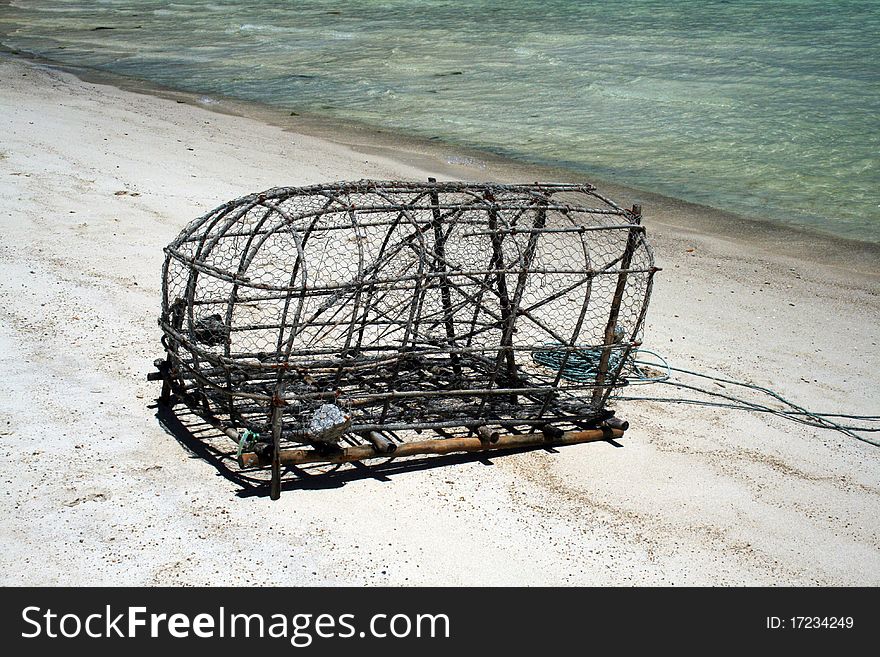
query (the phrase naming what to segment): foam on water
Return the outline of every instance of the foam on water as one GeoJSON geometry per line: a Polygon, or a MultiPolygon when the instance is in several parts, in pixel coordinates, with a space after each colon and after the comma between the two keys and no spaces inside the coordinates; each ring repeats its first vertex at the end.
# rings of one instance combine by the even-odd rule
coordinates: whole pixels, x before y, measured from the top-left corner
{"type": "Polygon", "coordinates": [[[590,178],[608,179],[700,203],[863,240],[880,242],[880,4],[874,0],[707,1],[609,0],[597,4],[570,0],[475,0],[469,3],[434,0],[372,0],[285,2],[111,0],[69,4],[60,0],[14,0],[13,6],[0,8],[0,40],[8,46],[71,64],[106,70],[202,94],[228,95],[300,111],[365,122],[489,150],[525,160],[572,167],[590,178]]]}

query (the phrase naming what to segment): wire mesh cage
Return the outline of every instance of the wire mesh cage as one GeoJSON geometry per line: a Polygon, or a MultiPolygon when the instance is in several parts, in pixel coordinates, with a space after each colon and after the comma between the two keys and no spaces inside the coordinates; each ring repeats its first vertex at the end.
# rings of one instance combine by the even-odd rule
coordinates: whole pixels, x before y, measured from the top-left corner
{"type": "Polygon", "coordinates": [[[485,438],[487,426],[527,433],[547,432],[547,426],[596,427],[610,416],[604,408],[614,389],[625,383],[633,348],[639,344],[656,266],[636,208],[623,209],[586,184],[508,185],[428,181],[424,183],[367,181],[274,189],[232,201],[191,222],[165,250],[160,324],[167,356],[160,364],[166,398],[172,393],[236,436],[251,436],[243,451],[258,454],[254,463],[275,459],[285,446],[304,445],[318,455],[330,456],[351,437],[380,453],[409,432],[461,428],[485,438]]]}

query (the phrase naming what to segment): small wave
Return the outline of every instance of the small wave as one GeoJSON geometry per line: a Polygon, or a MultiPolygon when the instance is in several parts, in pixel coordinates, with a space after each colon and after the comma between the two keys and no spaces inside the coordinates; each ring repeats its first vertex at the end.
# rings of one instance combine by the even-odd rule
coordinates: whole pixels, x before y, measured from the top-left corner
{"type": "Polygon", "coordinates": [[[273,25],[245,23],[238,26],[238,31],[247,32],[251,31],[256,32],[281,33],[293,33],[299,31],[297,28],[273,25]]]}
{"type": "Polygon", "coordinates": [[[332,39],[341,40],[349,40],[355,37],[354,33],[346,32],[331,31],[323,33],[328,37],[332,39]]]}

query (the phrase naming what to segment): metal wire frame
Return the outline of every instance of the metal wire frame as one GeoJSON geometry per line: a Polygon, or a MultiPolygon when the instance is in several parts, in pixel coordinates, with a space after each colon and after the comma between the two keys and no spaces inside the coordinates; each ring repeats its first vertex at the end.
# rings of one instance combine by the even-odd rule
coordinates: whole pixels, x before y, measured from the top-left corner
{"type": "Polygon", "coordinates": [[[350,434],[496,425],[538,427],[551,423],[585,424],[600,417],[611,392],[624,383],[631,349],[639,343],[656,267],[637,210],[623,209],[587,184],[502,185],[491,183],[360,181],[268,190],[232,201],[196,219],[164,250],[161,324],[168,380],[176,391],[204,413],[258,433],[272,433],[273,423],[281,441],[309,443],[309,423],[319,406],[332,402],[351,417],[350,434]],[[568,376],[569,357],[574,353],[595,355],[589,375],[568,376]],[[549,350],[557,354],[554,368],[533,355],[549,350]]]}

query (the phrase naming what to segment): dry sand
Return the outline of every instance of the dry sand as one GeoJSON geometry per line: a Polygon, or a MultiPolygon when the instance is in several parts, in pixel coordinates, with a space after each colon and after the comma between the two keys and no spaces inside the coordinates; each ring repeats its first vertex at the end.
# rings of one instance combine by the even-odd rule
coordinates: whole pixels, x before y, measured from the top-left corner
{"type": "MultiPolygon", "coordinates": [[[[460,459],[439,467],[315,478],[286,491],[279,502],[244,494],[231,473],[188,451],[156,419],[157,385],[144,381],[161,349],[157,324],[162,249],[190,219],[234,197],[270,187],[359,178],[523,179],[523,170],[445,146],[430,150],[328,140],[199,106],[89,82],[38,64],[3,56],[0,60],[0,360],[0,443],[3,447],[0,564],[2,583],[35,585],[282,584],[621,585],[880,584],[880,449],[843,436],[771,417],[719,409],[621,401],[617,412],[633,424],[620,446],[598,443],[475,460],[460,459]]],[[[673,363],[768,385],[811,409],[878,413],[878,262],[875,251],[760,227],[718,213],[626,190],[610,189],[620,201],[642,200],[660,266],[644,345],[666,354],[673,363]]],[[[636,392],[659,395],[674,392],[656,385],[636,392]]]]}

